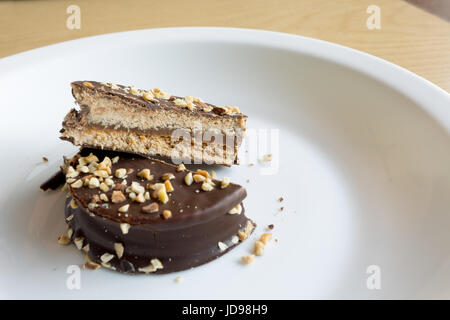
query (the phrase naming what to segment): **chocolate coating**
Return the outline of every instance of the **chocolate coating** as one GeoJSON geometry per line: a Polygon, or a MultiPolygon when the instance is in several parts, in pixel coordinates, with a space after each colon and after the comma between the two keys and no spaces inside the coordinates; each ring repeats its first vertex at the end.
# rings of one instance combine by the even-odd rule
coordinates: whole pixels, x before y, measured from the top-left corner
{"type": "MultiPolygon", "coordinates": [[[[140,273],[139,268],[144,268],[150,264],[151,259],[159,259],[164,267],[153,273],[168,273],[188,269],[208,262],[220,256],[236,246],[240,242],[230,240],[243,230],[248,222],[253,223],[245,217],[242,201],[246,196],[246,189],[233,183],[221,190],[219,181],[215,181],[218,187],[208,192],[201,191],[196,193],[202,184],[194,182],[190,187],[184,183],[184,178],[188,171],[176,172],[176,167],[158,160],[142,158],[135,155],[91,149],[83,149],[80,155],[85,156],[92,152],[102,161],[105,156],[112,158],[118,155],[120,160],[112,166],[112,172],[119,168],[134,169],[125,178],[129,187],[131,181],[148,182],[135,174],[147,167],[155,178],[151,183],[161,182],[160,177],[166,173],[172,173],[176,178],[171,180],[174,189],[167,204],[159,203],[159,211],[155,213],[144,213],[141,208],[156,200],[149,200],[142,204],[130,201],[116,204],[110,202],[101,204],[97,207],[88,209],[89,204],[94,196],[102,192],[97,188],[69,188],[71,195],[67,200],[65,212],[66,221],[73,232],[72,239],[83,237],[83,246],[89,245],[88,255],[94,261],[101,264],[101,256],[106,253],[114,254],[114,258],[104,265],[120,272],[131,273],[140,273]],[[114,249],[114,243],[121,243],[124,248],[123,256],[119,258],[114,249]],[[229,210],[241,203],[242,209],[241,214],[228,214],[229,210]],[[131,204],[127,213],[119,215],[118,208],[126,204],[131,204]],[[167,220],[161,216],[162,210],[171,210],[173,216],[167,220]],[[122,222],[130,224],[129,232],[124,234],[120,226],[122,222]],[[218,245],[219,241],[227,245],[226,250],[221,250],[218,245]],[[73,199],[78,206],[73,207],[69,202],[73,199]]],[[[69,164],[74,165],[78,159],[76,155],[69,164]]],[[[124,179],[114,178],[116,183],[124,179]]],[[[106,193],[110,199],[112,190],[106,193]]],[[[80,174],[79,179],[87,174],[80,174]]]]}

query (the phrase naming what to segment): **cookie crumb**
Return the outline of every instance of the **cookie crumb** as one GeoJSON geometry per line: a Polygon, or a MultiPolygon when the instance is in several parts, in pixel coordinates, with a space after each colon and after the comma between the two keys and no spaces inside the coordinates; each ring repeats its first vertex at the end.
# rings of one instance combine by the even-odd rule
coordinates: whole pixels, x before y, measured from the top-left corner
{"type": "Polygon", "coordinates": [[[42,159],[43,162],[45,163],[49,161],[47,157],[43,156],[42,159]]]}
{"type": "Polygon", "coordinates": [[[274,224],[270,224],[269,226],[268,224],[268,229],[273,230],[274,228],[274,224]]]}
{"type": "Polygon", "coordinates": [[[277,200],[280,202],[281,202],[285,199],[282,197],[281,197],[277,200]]]}

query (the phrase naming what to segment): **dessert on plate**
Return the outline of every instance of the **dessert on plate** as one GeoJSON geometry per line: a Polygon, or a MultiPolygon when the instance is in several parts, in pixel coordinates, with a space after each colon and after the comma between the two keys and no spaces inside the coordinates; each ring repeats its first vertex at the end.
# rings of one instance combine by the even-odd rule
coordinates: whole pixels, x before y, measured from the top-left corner
{"type": "MultiPolygon", "coordinates": [[[[214,130],[228,133],[237,141],[242,138],[246,117],[236,110],[204,104],[200,99],[174,98],[157,90],[141,92],[133,87],[127,87],[90,81],[72,83],[72,91],[81,107],[80,111],[72,109],[63,122],[62,138],[82,147],[72,158],[65,158],[60,171],[41,186],[42,190],[55,189],[63,183],[68,192],[65,209],[65,218],[68,228],[67,233],[59,238],[59,243],[66,244],[72,243],[86,254],[85,268],[96,269],[101,266],[125,273],[167,273],[188,269],[208,262],[224,254],[246,239],[253,231],[255,224],[245,216],[243,202],[247,194],[245,189],[226,178],[219,180],[205,170],[189,171],[183,163],[176,165],[148,157],[152,155],[169,156],[170,149],[167,140],[175,130],[182,129],[190,135],[199,130],[203,133],[214,130]]],[[[218,163],[230,165],[236,161],[238,145],[234,145],[226,159],[215,154],[207,154],[218,163]]],[[[208,143],[200,144],[204,146],[188,155],[188,160],[194,160],[206,150],[208,143]]],[[[217,141],[212,141],[213,148],[225,148],[217,141]]]]}
{"type": "Polygon", "coordinates": [[[141,90],[134,87],[91,81],[77,81],[72,83],[72,93],[81,110],[73,109],[66,115],[61,132],[61,139],[67,140],[78,146],[89,147],[134,153],[146,156],[160,156],[173,159],[179,159],[196,163],[231,165],[238,162],[237,154],[245,133],[247,116],[243,115],[237,107],[222,107],[203,102],[202,99],[189,96],[183,98],[174,96],[158,89],[146,90],[141,90]]]}

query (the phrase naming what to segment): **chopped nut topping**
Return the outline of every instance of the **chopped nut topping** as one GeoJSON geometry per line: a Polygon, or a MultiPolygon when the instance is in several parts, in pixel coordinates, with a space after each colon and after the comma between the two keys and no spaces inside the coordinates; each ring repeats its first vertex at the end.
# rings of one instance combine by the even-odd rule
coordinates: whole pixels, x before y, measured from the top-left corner
{"type": "Polygon", "coordinates": [[[99,187],[101,191],[106,192],[110,191],[109,190],[109,189],[108,185],[104,182],[102,182],[99,187]]]}
{"type": "Polygon", "coordinates": [[[145,213],[153,213],[158,211],[159,210],[159,206],[157,202],[153,202],[148,205],[141,208],[141,211],[145,213]]]}
{"type": "Polygon", "coordinates": [[[103,263],[107,263],[113,259],[114,257],[114,255],[109,253],[104,253],[100,258],[100,259],[103,263]]]}
{"type": "Polygon", "coordinates": [[[118,210],[119,212],[124,213],[128,212],[129,208],[129,206],[131,205],[127,204],[123,206],[121,206],[118,210]]]}
{"type": "Polygon", "coordinates": [[[145,198],[143,193],[139,193],[134,200],[135,201],[139,203],[144,203],[146,199],[145,198]]]}
{"type": "Polygon", "coordinates": [[[94,88],[93,84],[90,82],[87,81],[83,82],[83,84],[84,85],[90,88],[94,88]]]}
{"type": "Polygon", "coordinates": [[[87,254],[86,257],[87,261],[83,266],[84,269],[95,270],[100,268],[101,266],[97,263],[91,260],[89,256],[87,254]]]}
{"type": "Polygon", "coordinates": [[[206,178],[211,178],[210,174],[206,171],[204,170],[198,169],[196,173],[201,175],[205,177],[206,178]]]}
{"type": "Polygon", "coordinates": [[[105,193],[101,193],[103,194],[100,194],[100,199],[104,202],[108,202],[109,200],[106,194],[105,193]]]}
{"type": "Polygon", "coordinates": [[[83,246],[84,238],[82,237],[78,237],[74,239],[74,242],[78,250],[81,250],[83,246]]]}
{"type": "Polygon", "coordinates": [[[128,234],[130,227],[131,227],[130,224],[126,223],[121,223],[120,226],[121,230],[123,234],[128,234]]]}
{"type": "Polygon", "coordinates": [[[115,184],[113,189],[115,190],[124,191],[127,189],[127,186],[121,183],[117,183],[115,184]]]}
{"type": "Polygon", "coordinates": [[[204,176],[199,174],[195,174],[194,173],[193,178],[196,183],[202,182],[207,178],[204,176]]]}
{"type": "Polygon", "coordinates": [[[163,213],[163,217],[166,219],[168,219],[172,217],[172,214],[170,210],[164,210],[163,213]]]}
{"type": "Polygon", "coordinates": [[[66,178],[74,178],[78,176],[79,174],[79,172],[75,170],[72,166],[69,166],[67,169],[66,174],[66,178]]]}
{"type": "Polygon", "coordinates": [[[243,256],[241,259],[242,263],[246,265],[253,263],[255,259],[255,255],[252,254],[252,255],[247,256],[243,256]]]}
{"type": "Polygon", "coordinates": [[[89,164],[94,163],[99,161],[98,157],[93,154],[94,153],[90,153],[90,155],[86,157],[84,157],[84,159],[88,165],[89,164]]]}
{"type": "Polygon", "coordinates": [[[88,185],[90,189],[91,188],[98,188],[100,185],[100,183],[98,179],[94,177],[92,177],[89,181],[88,185]]]}
{"type": "Polygon", "coordinates": [[[70,185],[72,188],[76,188],[77,189],[82,187],[83,185],[83,181],[82,181],[79,179],[70,185]]]}
{"type": "Polygon", "coordinates": [[[265,154],[262,159],[262,161],[267,162],[271,161],[272,159],[272,154],[265,154]]]}
{"type": "Polygon", "coordinates": [[[107,178],[109,175],[107,171],[105,170],[96,170],[95,172],[94,170],[94,175],[95,175],[102,178],[107,178]]]}
{"type": "Polygon", "coordinates": [[[166,188],[161,188],[157,191],[158,199],[158,200],[162,202],[163,203],[167,203],[169,199],[169,198],[165,189],[166,188]]]}
{"type": "Polygon", "coordinates": [[[142,96],[143,99],[149,101],[150,101],[154,99],[154,96],[152,92],[150,91],[145,91],[142,96]]]}
{"type": "Polygon", "coordinates": [[[139,94],[139,90],[134,86],[130,86],[129,89],[129,93],[134,94],[132,95],[136,95],[139,94]]]}
{"type": "Polygon", "coordinates": [[[154,267],[151,263],[150,265],[146,266],[147,267],[138,268],[138,271],[146,273],[146,274],[151,273],[156,271],[155,265],[154,267]]]}
{"type": "Polygon", "coordinates": [[[254,254],[258,256],[259,256],[263,255],[264,251],[265,244],[262,241],[258,240],[255,242],[254,249],[254,254]]]}
{"type": "Polygon", "coordinates": [[[144,193],[144,196],[145,200],[150,200],[150,194],[148,191],[144,193]]]}
{"type": "Polygon", "coordinates": [[[90,248],[89,244],[86,244],[82,249],[82,251],[86,254],[89,252],[90,248]]]}
{"type": "Polygon", "coordinates": [[[124,246],[120,243],[114,243],[114,248],[117,256],[120,260],[122,258],[124,251],[124,246]]]}
{"type": "Polygon", "coordinates": [[[88,204],[88,208],[89,210],[93,210],[98,207],[98,204],[94,202],[92,202],[88,204]]]}
{"type": "Polygon", "coordinates": [[[73,209],[79,208],[78,207],[78,206],[75,200],[73,198],[69,203],[70,207],[73,209]]]}
{"type": "Polygon", "coordinates": [[[229,211],[227,212],[232,215],[235,214],[241,214],[242,210],[242,208],[241,204],[239,204],[237,205],[229,211]]]}
{"type": "Polygon", "coordinates": [[[58,243],[62,245],[68,245],[71,241],[71,239],[65,235],[61,235],[58,239],[58,243]]]}
{"type": "Polygon", "coordinates": [[[163,266],[160,260],[155,258],[156,259],[151,259],[151,263],[155,268],[156,269],[163,269],[163,266]]]}
{"type": "Polygon", "coordinates": [[[133,192],[137,193],[135,194],[140,194],[145,192],[145,188],[138,183],[139,182],[133,181],[131,184],[130,190],[133,192]]]}
{"type": "Polygon", "coordinates": [[[166,191],[166,192],[170,192],[174,191],[174,189],[170,181],[171,180],[166,180],[164,183],[166,191]]]}
{"type": "Polygon", "coordinates": [[[211,174],[211,177],[212,179],[216,179],[217,177],[217,173],[213,170],[212,169],[210,176],[211,174]]]}
{"type": "Polygon", "coordinates": [[[193,182],[193,176],[191,172],[189,172],[185,177],[184,179],[186,184],[189,185],[191,185],[193,182]]]}
{"type": "Polygon", "coordinates": [[[112,161],[113,164],[117,163],[119,160],[119,156],[117,156],[113,158],[112,161]]]}
{"type": "Polygon", "coordinates": [[[219,241],[218,244],[219,249],[223,252],[224,251],[229,247],[224,243],[219,241]]]}
{"type": "Polygon", "coordinates": [[[73,229],[69,228],[68,227],[67,233],[67,237],[71,239],[73,234],[73,229]]]}
{"type": "Polygon", "coordinates": [[[133,202],[135,200],[137,196],[135,192],[131,192],[129,193],[129,197],[133,202]]]}
{"type": "Polygon", "coordinates": [[[235,235],[231,238],[231,242],[234,244],[237,244],[239,241],[239,237],[235,235]]]}
{"type": "Polygon", "coordinates": [[[118,178],[122,178],[125,177],[127,171],[125,170],[127,169],[121,168],[119,170],[118,168],[115,172],[115,176],[118,178]]]}
{"type": "Polygon", "coordinates": [[[226,177],[224,177],[221,182],[221,188],[223,189],[227,187],[228,187],[228,186],[230,183],[230,178],[226,177]]]}
{"type": "Polygon", "coordinates": [[[111,201],[114,203],[120,203],[125,201],[126,199],[122,191],[114,191],[112,192],[111,201]]]}
{"type": "Polygon", "coordinates": [[[89,168],[85,165],[81,165],[83,166],[77,166],[77,170],[83,173],[87,173],[89,172],[89,168]]]}
{"type": "Polygon", "coordinates": [[[150,175],[150,169],[144,169],[137,173],[138,178],[139,177],[144,178],[148,180],[152,180],[154,176],[150,175]]]}
{"type": "Polygon", "coordinates": [[[66,216],[66,221],[70,222],[73,218],[75,216],[72,214],[70,215],[67,217],[66,216]]]}
{"type": "Polygon", "coordinates": [[[106,178],[108,179],[105,179],[104,183],[108,186],[112,186],[114,183],[114,181],[110,178],[106,178]]]}
{"type": "Polygon", "coordinates": [[[185,171],[186,169],[185,165],[182,163],[178,165],[176,171],[178,172],[185,171]]]}
{"type": "Polygon", "coordinates": [[[213,184],[205,180],[202,184],[201,189],[204,191],[212,191],[214,187],[213,184]]]}
{"type": "Polygon", "coordinates": [[[270,241],[272,240],[272,234],[270,233],[265,233],[260,237],[260,241],[264,243],[265,244],[266,244],[270,241]]]}
{"type": "Polygon", "coordinates": [[[179,283],[182,282],[182,278],[183,277],[179,276],[175,278],[175,282],[179,283]]]}
{"type": "Polygon", "coordinates": [[[167,173],[163,174],[161,178],[163,178],[161,179],[165,181],[168,180],[175,179],[175,176],[171,173],[167,173]]]}

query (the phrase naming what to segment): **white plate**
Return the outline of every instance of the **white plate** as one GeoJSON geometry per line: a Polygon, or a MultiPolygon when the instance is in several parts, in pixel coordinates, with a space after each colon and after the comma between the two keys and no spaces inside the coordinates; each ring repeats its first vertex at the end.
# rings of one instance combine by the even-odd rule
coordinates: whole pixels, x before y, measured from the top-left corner
{"type": "Polygon", "coordinates": [[[214,28],[177,28],[136,31],[92,37],[37,49],[0,60],[0,90],[2,102],[0,122],[1,141],[0,246],[0,297],[5,298],[148,298],[152,299],[243,298],[450,298],[450,95],[416,75],[380,59],[342,46],[303,37],[262,31],[214,28]],[[258,227],[251,239],[218,260],[192,270],[161,276],[127,276],[104,270],[81,272],[81,290],[69,290],[66,285],[68,265],[82,264],[84,257],[73,247],[60,247],[55,240],[65,229],[63,218],[63,195],[57,192],[41,193],[38,185],[56,170],[63,155],[71,155],[77,148],[58,139],[62,117],[74,104],[68,83],[79,79],[110,81],[145,88],[159,87],[179,95],[193,95],[221,105],[237,105],[249,116],[248,127],[253,130],[279,130],[271,145],[274,149],[273,174],[258,162],[252,167],[216,168],[220,177],[226,175],[247,187],[246,214],[257,222],[258,227]],[[272,222],[275,226],[273,232],[278,241],[267,248],[265,254],[248,267],[239,264],[240,257],[251,252],[253,242],[272,222]],[[371,289],[366,284],[380,275],[381,289],[371,289]],[[376,272],[368,275],[368,267],[374,265],[376,272]],[[49,157],[49,164],[41,163],[42,156],[49,157]],[[182,284],[173,281],[178,275],[183,278],[182,284]]]}

